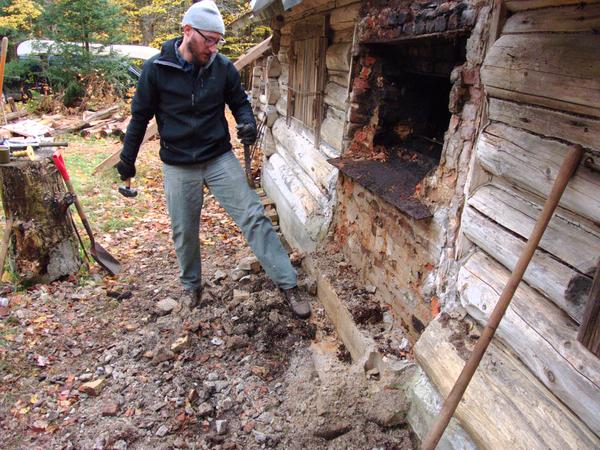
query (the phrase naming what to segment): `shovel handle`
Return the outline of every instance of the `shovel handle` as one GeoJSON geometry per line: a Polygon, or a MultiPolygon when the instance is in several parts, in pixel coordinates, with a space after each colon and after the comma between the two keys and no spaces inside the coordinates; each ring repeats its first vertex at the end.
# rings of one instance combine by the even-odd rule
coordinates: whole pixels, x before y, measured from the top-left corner
{"type": "Polygon", "coordinates": [[[67,187],[68,192],[72,194],[74,201],[75,206],[87,233],[90,240],[91,247],[94,248],[95,244],[95,240],[89,223],[77,196],[74,191],[62,154],[60,151],[55,151],[52,156],[52,158],[59,172],[63,178],[67,187]]]}

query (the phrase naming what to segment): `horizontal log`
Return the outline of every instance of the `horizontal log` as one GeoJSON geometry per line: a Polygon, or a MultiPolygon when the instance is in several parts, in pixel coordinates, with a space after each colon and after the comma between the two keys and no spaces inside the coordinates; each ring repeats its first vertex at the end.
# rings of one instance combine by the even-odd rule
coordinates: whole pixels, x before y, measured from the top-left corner
{"type": "Polygon", "coordinates": [[[27,116],[29,114],[28,111],[24,110],[19,110],[14,112],[6,113],[4,117],[5,118],[7,122],[18,119],[19,118],[27,116]]]}
{"type": "MultiPolygon", "coordinates": [[[[283,151],[288,162],[311,179],[314,184],[321,192],[329,198],[334,190],[337,177],[337,170],[327,162],[328,156],[324,154],[318,149],[314,147],[313,140],[308,139],[297,132],[294,126],[287,126],[285,119],[281,118],[275,122],[272,130],[277,146],[279,152],[283,151]]],[[[317,196],[317,192],[313,192],[313,195],[317,196]]]]}
{"type": "Polygon", "coordinates": [[[569,5],[578,5],[582,4],[595,2],[597,0],[589,0],[584,3],[580,0],[508,0],[504,2],[507,9],[512,12],[543,8],[555,7],[569,5]]]}
{"type": "MultiPolygon", "coordinates": [[[[481,135],[477,145],[477,155],[480,163],[486,170],[515,184],[523,189],[544,197],[548,195],[561,163],[569,149],[568,145],[555,141],[539,137],[522,130],[497,123],[492,123],[481,135]]],[[[575,175],[569,182],[560,202],[560,206],[596,223],[600,223],[600,174],[580,165],[575,175]]]]}
{"type": "Polygon", "coordinates": [[[270,55],[267,59],[265,69],[267,78],[276,78],[281,75],[282,67],[281,63],[278,58],[274,55],[270,55]]]}
{"type": "Polygon", "coordinates": [[[321,126],[320,134],[322,139],[327,143],[340,152],[342,151],[344,130],[344,121],[335,116],[331,108],[328,108],[325,119],[321,126]]]}
{"type": "Polygon", "coordinates": [[[280,46],[283,47],[288,47],[290,46],[292,41],[292,37],[291,34],[283,34],[281,35],[280,46]]]}
{"type": "Polygon", "coordinates": [[[351,43],[344,43],[342,44],[335,44],[328,47],[326,54],[326,66],[328,70],[342,71],[349,72],[350,68],[350,59],[351,43]]]}
{"type": "Polygon", "coordinates": [[[600,116],[600,78],[598,74],[597,62],[600,58],[600,35],[590,34],[583,37],[576,34],[515,34],[503,36],[497,40],[487,54],[481,70],[481,78],[485,86],[500,89],[494,93],[499,96],[504,91],[511,91],[529,96],[530,101],[536,104],[545,105],[545,99],[553,99],[563,110],[583,114],[593,113],[596,117],[600,116]]]}
{"type": "MultiPolygon", "coordinates": [[[[523,367],[522,363],[494,339],[490,345],[461,400],[454,415],[481,449],[502,449],[595,448],[598,443],[597,437],[543,385],[523,367]]],[[[414,348],[415,358],[439,390],[442,396],[446,397],[460,373],[480,331],[471,321],[458,321],[443,315],[430,323],[414,348]]]]}
{"type": "Polygon", "coordinates": [[[346,110],[348,94],[347,88],[331,82],[326,85],[324,102],[327,104],[332,106],[337,109],[344,111],[346,110]]]}
{"type": "Polygon", "coordinates": [[[331,219],[333,205],[331,201],[327,202],[323,196],[320,202],[313,197],[282,157],[276,153],[264,162],[262,174],[263,187],[269,196],[275,201],[279,215],[281,228],[285,235],[287,240],[292,246],[305,252],[310,252],[314,250],[318,241],[325,235],[331,219]]]}
{"type": "Polygon", "coordinates": [[[362,3],[355,3],[338,8],[335,9],[331,12],[329,21],[330,28],[335,31],[349,29],[353,29],[356,23],[361,4],[362,3]]]}
{"type": "Polygon", "coordinates": [[[351,28],[347,29],[334,31],[331,43],[334,44],[347,43],[351,43],[353,40],[354,32],[354,28],[351,28]]]}
{"type": "MultiPolygon", "coordinates": [[[[587,284],[580,281],[582,276],[566,265],[544,252],[537,250],[534,254],[530,263],[523,277],[524,281],[547,297],[578,323],[581,323],[591,284],[591,278],[587,278],[587,284]],[[578,280],[577,294],[572,293],[569,288],[574,280],[578,280]]],[[[474,208],[468,207],[463,211],[462,222],[462,230],[466,237],[504,266],[510,270],[514,269],[520,255],[525,247],[526,241],[514,235],[509,231],[478,212],[474,208]]]]}
{"type": "Polygon", "coordinates": [[[328,81],[336,84],[343,87],[345,89],[347,89],[349,85],[349,71],[334,71],[330,70],[328,73],[328,81]]]}
{"type": "Polygon", "coordinates": [[[519,33],[546,32],[587,32],[600,28],[600,3],[587,4],[582,2],[575,5],[558,8],[520,12],[508,18],[502,30],[502,34],[519,33]]]}
{"type": "Polygon", "coordinates": [[[73,125],[71,125],[65,128],[55,129],[55,135],[62,135],[78,131],[88,126],[91,122],[109,117],[118,112],[120,105],[114,105],[105,109],[91,114],[85,118],[73,125]]]}
{"type": "Polygon", "coordinates": [[[557,138],[584,146],[597,149],[600,154],[600,119],[571,114],[560,111],[523,104],[511,101],[507,101],[495,98],[489,98],[488,117],[492,120],[502,122],[511,126],[524,129],[544,136],[557,138]]]}
{"type": "MultiPolygon", "coordinates": [[[[496,332],[496,337],[506,344],[518,356],[525,366],[596,434],[600,434],[600,360],[593,355],[576,339],[577,333],[577,325],[541,295],[522,282],[514,296],[509,307],[496,332]]],[[[460,269],[457,284],[461,302],[471,316],[481,324],[485,323],[493,310],[501,292],[508,281],[510,273],[498,263],[481,252],[475,252],[460,269]]],[[[586,445],[564,446],[553,444],[551,448],[598,448],[599,444],[597,436],[586,445]]]]}
{"type": "MultiPolygon", "coordinates": [[[[593,268],[600,254],[600,227],[594,227],[587,223],[576,222],[573,217],[564,217],[559,210],[553,217],[545,231],[538,247],[560,260],[564,261],[569,265],[584,273],[589,273],[593,268]]],[[[528,238],[541,212],[543,205],[539,197],[489,184],[481,187],[468,200],[468,205],[485,215],[498,224],[523,238],[528,238]]]]}

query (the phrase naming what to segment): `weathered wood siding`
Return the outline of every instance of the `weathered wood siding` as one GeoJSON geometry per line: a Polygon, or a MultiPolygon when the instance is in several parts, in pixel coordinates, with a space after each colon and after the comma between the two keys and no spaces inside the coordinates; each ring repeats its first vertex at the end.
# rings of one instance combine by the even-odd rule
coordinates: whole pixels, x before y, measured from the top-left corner
{"type": "MultiPolygon", "coordinates": [[[[600,2],[572,4],[547,0],[506,1],[507,8],[514,12],[504,24],[500,37],[488,50],[481,71],[481,79],[488,97],[487,122],[478,137],[461,227],[463,263],[459,270],[457,286],[461,303],[480,326],[485,324],[535,224],[569,145],[580,144],[585,148],[585,159],[600,162],[600,37],[596,31],[600,23],[600,2]]],[[[600,173],[582,165],[570,181],[557,210],[530,264],[496,335],[498,344],[507,346],[507,355],[515,354],[528,373],[528,382],[515,381],[512,390],[521,391],[530,404],[552,403],[551,412],[540,412],[527,419],[527,423],[538,423],[531,430],[521,429],[505,434],[491,424],[488,430],[492,436],[477,435],[473,427],[481,418],[459,407],[458,418],[477,440],[487,447],[562,448],[598,448],[600,431],[600,360],[576,340],[591,283],[591,274],[600,256],[600,173]],[[557,420],[556,427],[569,430],[559,437],[544,434],[554,427],[548,420],[557,420]],[[536,391],[545,398],[544,402],[532,399],[536,391]]],[[[433,367],[426,372],[437,382],[441,373],[447,374],[447,368],[433,367]]],[[[427,347],[423,343],[420,360],[426,365],[427,347]]],[[[479,414],[496,418],[480,403],[479,414]]],[[[480,370],[489,376],[485,361],[480,370]]],[[[514,411],[513,421],[521,414],[514,411]]]]}
{"type": "Polygon", "coordinates": [[[332,218],[336,198],[335,191],[338,170],[326,162],[328,158],[339,156],[342,151],[350,66],[350,52],[359,6],[358,2],[343,0],[327,1],[303,2],[284,15],[284,24],[281,30],[281,44],[278,54],[274,56],[280,68],[277,74],[262,75],[264,98],[260,99],[260,109],[265,110],[265,103],[271,105],[265,144],[266,149],[263,170],[263,186],[268,195],[274,199],[280,212],[281,227],[289,242],[295,247],[303,251],[312,251],[320,240],[325,236],[332,218]],[[295,27],[325,15],[329,17],[330,39],[323,58],[326,68],[323,96],[323,112],[322,121],[317,128],[319,136],[319,145],[315,146],[315,133],[296,119],[286,120],[290,78],[289,51],[294,39],[292,33],[295,27]]]}

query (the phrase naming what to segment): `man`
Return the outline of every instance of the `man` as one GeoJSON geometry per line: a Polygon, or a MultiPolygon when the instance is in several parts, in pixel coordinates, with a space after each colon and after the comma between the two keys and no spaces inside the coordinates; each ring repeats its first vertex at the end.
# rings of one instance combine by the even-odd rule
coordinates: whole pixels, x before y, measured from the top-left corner
{"type": "Polygon", "coordinates": [[[310,304],[297,287],[296,273],[271,224],[255,191],[249,188],[244,172],[233,153],[224,110],[227,103],[238,125],[238,136],[244,144],[253,144],[256,138],[256,125],[248,99],[240,83],[239,75],[232,62],[218,52],[225,30],[220,12],[212,0],[203,0],[192,5],[185,14],[182,21],[183,36],[164,43],[160,54],[150,59],[145,63],[132,104],[132,115],[117,168],[122,180],[127,180],[135,176],[135,161],[149,120],[155,115],[160,136],[160,157],[163,163],[164,185],[174,244],[180,270],[180,280],[184,288],[183,307],[192,308],[198,305],[202,292],[200,247],[199,240],[200,216],[203,203],[203,185],[207,186],[214,196],[236,222],[268,275],[277,285],[296,316],[304,319],[310,317],[310,304]]]}

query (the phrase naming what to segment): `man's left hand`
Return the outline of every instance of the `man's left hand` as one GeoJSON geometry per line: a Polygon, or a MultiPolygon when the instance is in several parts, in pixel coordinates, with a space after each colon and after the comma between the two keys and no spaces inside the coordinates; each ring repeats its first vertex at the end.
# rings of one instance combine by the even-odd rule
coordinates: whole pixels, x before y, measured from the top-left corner
{"type": "Polygon", "coordinates": [[[245,145],[252,145],[256,140],[257,135],[257,131],[256,126],[252,123],[243,124],[237,125],[237,136],[240,141],[245,145]]]}

